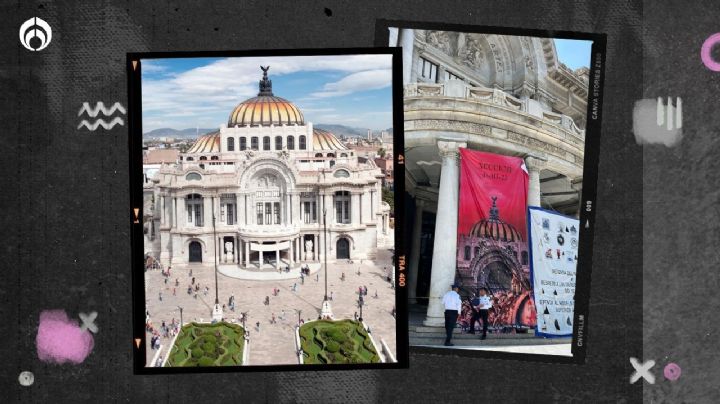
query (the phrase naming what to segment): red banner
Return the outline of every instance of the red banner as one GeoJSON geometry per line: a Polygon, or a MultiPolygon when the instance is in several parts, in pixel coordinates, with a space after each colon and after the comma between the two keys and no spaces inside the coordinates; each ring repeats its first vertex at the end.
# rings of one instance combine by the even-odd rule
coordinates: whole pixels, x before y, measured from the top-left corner
{"type": "Polygon", "coordinates": [[[512,225],[519,231],[524,240],[527,240],[526,209],[529,177],[522,158],[505,156],[466,149],[460,149],[461,163],[458,234],[467,234],[475,224],[484,219],[489,219],[490,210],[493,204],[492,197],[497,197],[496,204],[503,221],[512,225]]]}
{"type": "Polygon", "coordinates": [[[535,327],[535,310],[532,297],[529,272],[529,257],[527,237],[527,200],[529,176],[522,158],[505,156],[466,149],[460,149],[461,167],[459,193],[459,214],[458,223],[457,280],[462,286],[461,294],[467,296],[463,317],[470,322],[472,315],[469,306],[472,295],[482,288],[486,289],[492,298],[493,306],[489,313],[490,325],[497,328],[510,327],[535,327]]]}

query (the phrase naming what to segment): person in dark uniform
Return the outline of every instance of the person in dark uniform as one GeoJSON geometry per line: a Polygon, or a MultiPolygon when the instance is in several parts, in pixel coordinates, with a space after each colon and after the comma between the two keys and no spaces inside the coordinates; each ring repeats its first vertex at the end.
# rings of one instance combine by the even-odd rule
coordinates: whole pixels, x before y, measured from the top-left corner
{"type": "Polygon", "coordinates": [[[461,308],[461,299],[458,293],[459,289],[459,285],[453,284],[450,291],[446,292],[442,299],[445,310],[445,319],[446,339],[444,345],[447,346],[455,346],[451,342],[453,331],[460,316],[461,308]]]}

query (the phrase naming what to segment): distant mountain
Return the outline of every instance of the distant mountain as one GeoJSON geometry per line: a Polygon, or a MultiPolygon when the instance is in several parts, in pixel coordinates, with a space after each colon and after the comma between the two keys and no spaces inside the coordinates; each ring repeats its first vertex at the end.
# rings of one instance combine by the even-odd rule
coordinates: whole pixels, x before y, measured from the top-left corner
{"type": "Polygon", "coordinates": [[[206,129],[200,128],[199,130],[196,128],[189,128],[181,130],[174,129],[170,128],[160,128],[144,133],[143,137],[147,139],[150,138],[171,137],[180,139],[181,138],[194,138],[198,135],[201,135],[218,130],[216,129],[206,129]]]}
{"type": "MultiPolygon", "coordinates": [[[[314,127],[328,131],[334,134],[339,137],[344,135],[346,137],[361,137],[366,138],[367,134],[368,128],[351,127],[343,125],[333,124],[315,124],[314,127]]],[[[380,130],[372,130],[373,136],[380,136],[380,130]]],[[[392,134],[392,129],[386,129],[386,131],[392,134]]]]}

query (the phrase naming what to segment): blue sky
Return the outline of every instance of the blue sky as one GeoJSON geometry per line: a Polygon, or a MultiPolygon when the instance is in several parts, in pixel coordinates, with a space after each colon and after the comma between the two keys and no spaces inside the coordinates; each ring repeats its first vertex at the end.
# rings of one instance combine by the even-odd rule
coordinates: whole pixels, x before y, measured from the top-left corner
{"type": "Polygon", "coordinates": [[[589,67],[591,59],[591,51],[592,41],[564,39],[554,39],[555,45],[559,60],[573,70],[582,67],[589,67]]]}
{"type": "Polygon", "coordinates": [[[257,95],[258,83],[262,76],[260,65],[270,65],[269,76],[273,83],[273,94],[295,103],[304,114],[305,120],[313,123],[336,124],[379,130],[392,127],[392,60],[390,55],[342,55],[330,56],[257,57],[229,58],[147,59],[142,61],[142,83],[143,127],[144,132],[167,127],[175,129],[195,128],[217,128],[227,121],[229,115],[238,103],[257,95]]]}

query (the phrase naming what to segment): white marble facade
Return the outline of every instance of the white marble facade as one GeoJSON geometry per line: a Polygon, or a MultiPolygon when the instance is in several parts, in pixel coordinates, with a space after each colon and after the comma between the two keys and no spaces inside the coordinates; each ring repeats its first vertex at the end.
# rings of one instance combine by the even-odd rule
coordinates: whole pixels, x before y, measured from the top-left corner
{"type": "Polygon", "coordinates": [[[324,260],[326,250],[328,262],[345,259],[374,259],[380,241],[389,235],[390,207],[382,201],[381,182],[384,176],[372,160],[358,157],[331,133],[314,128],[293,104],[272,94],[271,84],[266,75],[261,79],[259,96],[245,101],[231,113],[228,123],[215,132],[199,137],[176,164],[164,164],[144,186],[145,251],[167,265],[195,263],[213,265],[216,254],[218,263],[253,270],[268,270],[324,260]]]}

